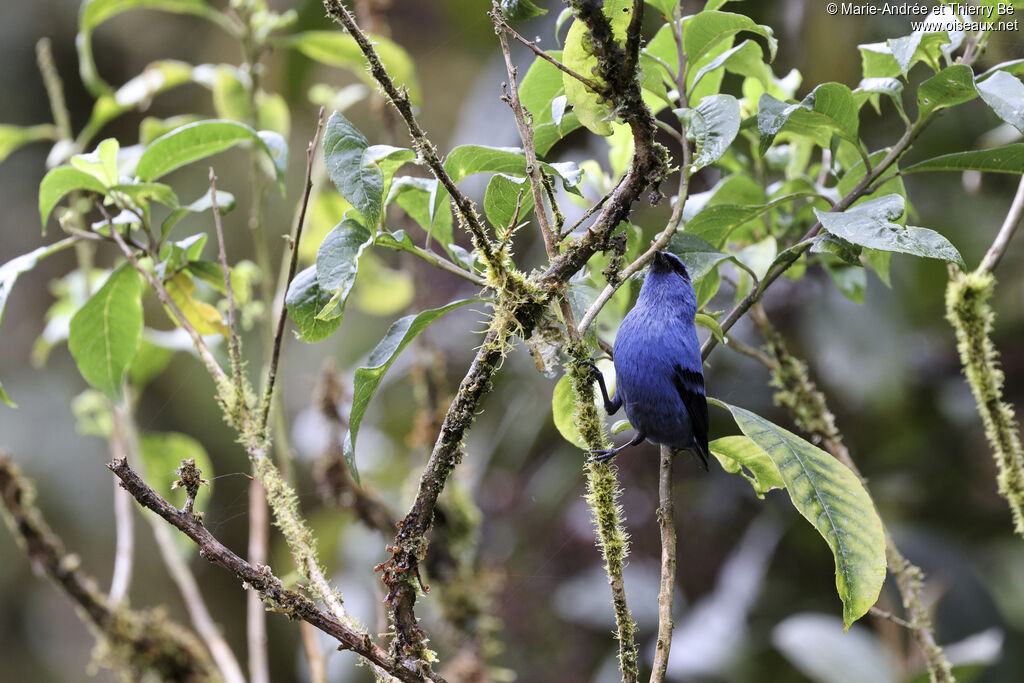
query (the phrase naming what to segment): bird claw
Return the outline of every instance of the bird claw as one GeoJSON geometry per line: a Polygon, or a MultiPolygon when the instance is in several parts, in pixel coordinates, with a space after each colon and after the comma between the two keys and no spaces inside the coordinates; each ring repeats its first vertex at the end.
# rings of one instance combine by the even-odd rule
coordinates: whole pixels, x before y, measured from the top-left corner
{"type": "Polygon", "coordinates": [[[619,450],[617,449],[607,449],[603,450],[590,450],[591,456],[587,461],[589,463],[606,463],[613,459],[618,454],[619,450]]]}

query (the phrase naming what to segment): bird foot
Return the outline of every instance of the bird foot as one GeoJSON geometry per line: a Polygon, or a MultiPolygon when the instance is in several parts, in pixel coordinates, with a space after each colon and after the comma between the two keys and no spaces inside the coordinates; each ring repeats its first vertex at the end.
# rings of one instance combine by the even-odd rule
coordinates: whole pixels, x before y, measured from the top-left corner
{"type": "Polygon", "coordinates": [[[618,454],[621,449],[607,449],[603,450],[590,450],[591,456],[587,461],[589,463],[605,463],[609,462],[618,454]]]}

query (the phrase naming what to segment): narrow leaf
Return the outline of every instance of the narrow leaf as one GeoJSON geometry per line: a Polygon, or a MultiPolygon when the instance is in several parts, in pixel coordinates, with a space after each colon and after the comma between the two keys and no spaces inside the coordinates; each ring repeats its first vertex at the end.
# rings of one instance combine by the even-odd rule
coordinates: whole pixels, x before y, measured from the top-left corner
{"type": "Polygon", "coordinates": [[[969,101],[978,96],[978,91],[975,86],[973,71],[968,65],[958,64],[944,69],[921,84],[918,89],[918,97],[919,117],[924,117],[934,111],[969,101]]]}
{"type": "Polygon", "coordinates": [[[464,305],[481,301],[477,299],[467,299],[452,302],[439,308],[428,310],[401,318],[391,325],[383,338],[371,352],[366,364],[356,369],[354,379],[353,402],[349,420],[349,431],[344,440],[344,452],[346,460],[354,477],[359,478],[355,461],[355,447],[361,422],[371,400],[385,373],[403,349],[431,323],[446,313],[464,305]]]}
{"type": "Polygon", "coordinates": [[[1018,174],[1024,173],[1024,143],[1017,143],[997,148],[975,151],[953,153],[939,156],[916,163],[902,170],[903,174],[914,173],[924,171],[957,171],[972,170],[1018,174]]]}
{"type": "Polygon", "coordinates": [[[20,147],[31,142],[45,140],[56,140],[58,135],[56,128],[49,124],[45,124],[28,127],[0,124],[0,162],[4,161],[10,154],[20,147]]]}

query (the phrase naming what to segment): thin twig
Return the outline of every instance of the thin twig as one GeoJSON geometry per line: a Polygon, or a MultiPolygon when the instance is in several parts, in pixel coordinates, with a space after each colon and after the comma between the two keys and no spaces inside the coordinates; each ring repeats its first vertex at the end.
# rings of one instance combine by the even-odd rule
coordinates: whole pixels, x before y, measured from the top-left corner
{"type": "Polygon", "coordinates": [[[519,96],[516,70],[513,65],[506,35],[502,28],[504,20],[497,0],[493,0],[490,15],[496,28],[507,71],[509,81],[507,90],[509,103],[512,109],[523,145],[526,162],[526,171],[529,178],[534,204],[534,211],[540,227],[548,258],[552,260],[557,254],[558,248],[555,235],[552,230],[543,200],[544,194],[543,183],[534,145],[531,113],[524,109],[519,96]]]}
{"type": "Polygon", "coordinates": [[[320,643],[315,630],[308,622],[301,622],[299,628],[303,649],[306,655],[308,671],[309,671],[310,683],[327,683],[327,669],[324,654],[321,649],[320,643]]]}
{"type": "Polygon", "coordinates": [[[37,63],[44,82],[55,126],[61,140],[71,140],[73,135],[69,112],[64,95],[63,83],[55,64],[53,57],[50,38],[42,37],[36,44],[36,51],[37,63]]]}
{"type": "Polygon", "coordinates": [[[218,258],[222,270],[228,307],[229,349],[232,378],[234,382],[236,393],[236,401],[243,406],[246,401],[240,349],[240,339],[238,333],[236,321],[236,309],[230,268],[227,261],[221,216],[216,195],[216,177],[212,165],[209,169],[209,176],[213,217],[218,241],[218,258]]]}
{"type": "Polygon", "coordinates": [[[903,628],[910,629],[914,628],[911,623],[903,619],[898,617],[891,613],[876,606],[872,606],[868,611],[873,615],[885,619],[903,628]]]}
{"type": "Polygon", "coordinates": [[[238,579],[259,592],[262,598],[278,612],[305,621],[339,641],[341,649],[351,650],[391,676],[408,683],[421,683],[428,679],[392,660],[383,649],[373,643],[368,633],[357,631],[331,614],[319,609],[312,600],[298,592],[284,588],[280,579],[267,567],[255,567],[227,548],[208,531],[196,517],[177,509],[148,486],[122,459],[107,465],[119,477],[128,491],[142,506],[151,510],[196,542],[204,558],[232,572],[238,579]]]}
{"type": "MultiPolygon", "coordinates": [[[[323,126],[324,108],[320,107],[313,137],[307,148],[307,162],[303,193],[298,217],[291,241],[291,250],[287,278],[289,283],[293,280],[297,269],[299,247],[312,186],[312,172],[313,162],[323,126]]],[[[287,314],[286,297],[282,297],[273,342],[273,348],[268,368],[259,424],[259,432],[265,435],[271,408],[287,314]]]]}
{"type": "Polygon", "coordinates": [[[658,633],[651,679],[651,683],[661,683],[665,680],[674,626],[673,613],[676,567],[676,536],[674,520],[673,479],[672,475],[674,454],[670,447],[664,445],[660,447],[659,502],[657,517],[661,534],[662,552],[661,557],[661,577],[658,601],[658,633]]]}
{"type": "Polygon", "coordinates": [[[529,41],[510,26],[499,12],[498,16],[494,18],[496,28],[510,35],[533,52],[539,57],[550,63],[564,73],[575,79],[597,94],[607,94],[608,88],[576,72],[551,56],[537,45],[535,41],[529,41]]]}
{"type": "Polygon", "coordinates": [[[982,272],[992,272],[998,264],[1006,250],[1024,215],[1024,176],[1022,176],[1014,199],[996,238],[987,252],[979,268],[982,272]]]}

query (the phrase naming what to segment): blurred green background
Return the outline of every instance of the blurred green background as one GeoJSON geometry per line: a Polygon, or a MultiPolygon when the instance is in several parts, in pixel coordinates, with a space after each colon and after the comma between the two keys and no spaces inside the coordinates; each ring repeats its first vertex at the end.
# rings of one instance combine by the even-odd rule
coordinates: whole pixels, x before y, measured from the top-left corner
{"type": "MultiPolygon", "coordinates": [[[[798,283],[782,280],[764,302],[794,351],[807,358],[886,520],[908,557],[926,571],[941,644],[978,636],[963,647],[993,660],[980,681],[1024,681],[1024,542],[1012,536],[1007,506],[995,493],[995,471],[968,388],[960,375],[952,331],[943,318],[944,264],[896,256],[891,290],[871,275],[863,306],[845,299],[818,268],[798,283]]],[[[676,470],[678,556],[677,631],[669,677],[679,681],[879,681],[876,664],[913,676],[917,652],[900,630],[869,617],[840,639],[832,560],[826,547],[778,491],[759,502],[743,480],[682,460],[676,470]]],[[[582,493],[581,454],[557,435],[549,413],[554,380],[540,376],[521,343],[507,361],[471,433],[457,480],[483,513],[478,539],[467,551],[493,595],[486,628],[503,645],[491,653],[492,675],[513,669],[521,681],[614,681],[617,677],[610,602],[582,493]]],[[[104,586],[109,581],[114,549],[112,487],[104,441],[77,433],[69,402],[86,387],[63,344],[40,369],[28,363],[51,302],[49,284],[75,266],[69,252],[45,262],[17,282],[0,333],[0,378],[20,408],[0,408],[0,444],[38,484],[40,504],[54,528],[104,586]]],[[[384,537],[361,526],[350,512],[322,504],[312,473],[323,431],[309,407],[325,358],[335,359],[345,381],[397,316],[475,293],[472,285],[390,253],[381,256],[416,289],[406,309],[379,316],[356,304],[332,339],[313,347],[287,338],[281,387],[296,451],[296,484],[304,508],[320,536],[325,560],[352,611],[382,633],[381,584],[369,568],[386,558],[384,537]]],[[[412,54],[425,95],[419,119],[441,151],[460,143],[517,145],[514,120],[499,98],[504,69],[484,0],[394,1],[382,17],[393,38],[412,54]]],[[[423,396],[443,411],[481,338],[483,314],[462,310],[435,324],[392,368],[367,414],[358,449],[363,482],[382,493],[395,514],[405,514],[433,437],[424,433],[423,396]]],[[[93,641],[64,596],[38,579],[6,530],[0,533],[0,679],[14,681],[84,681],[93,641]]],[[[249,464],[211,399],[213,385],[197,361],[181,353],[148,388],[137,412],[141,430],[190,433],[209,450],[217,477],[205,512],[208,527],[235,551],[245,550],[249,464]]],[[[35,62],[34,43],[46,35],[52,42],[77,131],[87,119],[92,103],[78,80],[74,44],[79,3],[69,0],[42,0],[8,6],[0,23],[0,122],[29,125],[51,119],[35,62]]],[[[800,96],[824,80],[856,86],[861,72],[856,45],[909,33],[908,18],[830,16],[816,0],[727,5],[775,28],[780,44],[776,74],[796,68],[804,75],[800,96]]],[[[141,11],[123,14],[102,26],[94,39],[99,70],[109,83],[122,84],[155,59],[238,63],[238,47],[217,28],[195,18],[141,11]]],[[[946,234],[973,268],[983,255],[1008,207],[1018,178],[988,174],[970,188],[958,174],[919,174],[906,179],[916,223],[946,234]]],[[[625,578],[645,658],[654,650],[658,565],[656,447],[647,445],[618,459],[626,518],[634,542],[625,578]]],[[[305,97],[312,83],[355,84],[354,76],[284,52],[268,54],[265,86],[286,96],[293,110],[288,198],[270,194],[266,204],[268,235],[288,233],[317,109],[305,97]]],[[[0,263],[41,245],[35,197],[48,149],[33,144],[0,164],[0,263]]],[[[1024,238],[1017,237],[996,272],[996,338],[1006,376],[1007,401],[1024,406],[1024,238]]],[[[718,348],[706,371],[709,393],[791,426],[772,404],[765,369],[746,358],[718,348]]],[[[923,134],[909,160],[977,147],[998,122],[980,100],[945,113],[923,134]]],[[[191,563],[218,622],[244,662],[244,593],[228,574],[195,557],[191,563]]],[[[138,524],[133,606],[166,604],[171,615],[188,622],[145,525],[138,524]]],[[[192,112],[212,115],[209,92],[193,84],[157,96],[145,112],[124,115],[101,133],[133,143],[142,117],[192,112]]],[[[268,618],[273,680],[304,680],[305,670],[295,625],[272,613],[268,618]]],[[[346,113],[374,143],[407,144],[402,128],[365,99],[346,113]]],[[[248,207],[248,165],[244,153],[232,152],[213,159],[220,185],[248,207]]],[[[419,603],[432,646],[450,664],[458,637],[441,624],[433,594],[419,603]]],[[[873,149],[895,141],[901,124],[885,107],[880,118],[865,107],[860,125],[873,149]]],[[[1024,56],[1024,36],[996,33],[978,67],[1024,56]]],[[[253,258],[243,209],[225,218],[231,258],[253,258]]],[[[599,142],[577,132],[551,153],[564,159],[606,158],[599,142]]],[[[275,10],[298,9],[300,29],[331,27],[319,2],[276,2],[275,10]]],[[[332,681],[369,681],[369,674],[326,643],[332,681]]],[[[550,13],[521,27],[550,48],[560,3],[548,1],[550,13]]],[[[195,168],[172,177],[180,197],[202,193],[206,171],[195,168]]],[[[521,264],[541,264],[543,246],[525,230],[516,251],[521,264]]],[[[634,219],[653,237],[667,216],[665,207],[639,210],[634,219]]],[[[291,571],[285,548],[275,533],[272,554],[278,575],[291,571]]],[[[735,430],[719,411],[712,412],[712,437],[735,430]]],[[[245,347],[254,369],[263,357],[253,334],[245,347]]],[[[898,595],[887,585],[880,606],[898,612],[898,595]]],[[[374,283],[361,279],[355,293],[370,301],[374,283]]],[[[211,230],[207,216],[189,219],[193,230],[211,230]]],[[[757,336],[742,323],[735,334],[754,344],[757,336]]],[[[523,69],[530,63],[525,51],[514,51],[523,69]]],[[[464,184],[471,194],[482,195],[482,185],[464,184]]]]}

